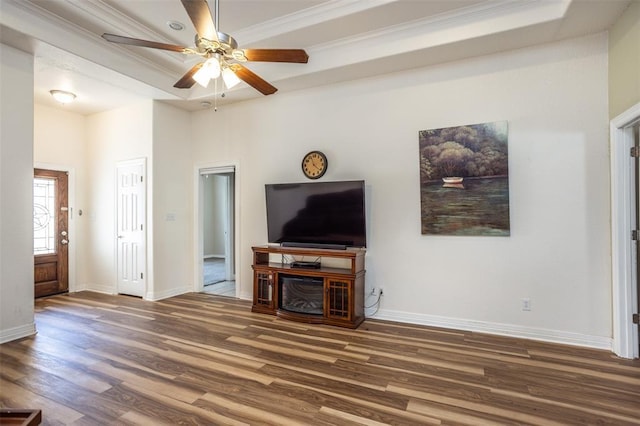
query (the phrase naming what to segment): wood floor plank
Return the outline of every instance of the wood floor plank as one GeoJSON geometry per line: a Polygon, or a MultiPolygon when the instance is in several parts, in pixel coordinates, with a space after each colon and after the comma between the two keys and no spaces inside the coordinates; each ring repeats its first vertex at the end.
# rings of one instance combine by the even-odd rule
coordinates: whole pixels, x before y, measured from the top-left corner
{"type": "MultiPolygon", "coordinates": [[[[221,396],[242,406],[265,411],[274,411],[274,407],[278,407],[276,414],[294,420],[309,424],[319,410],[320,406],[317,400],[302,400],[297,393],[290,388],[282,387],[274,382],[268,385],[255,384],[248,381],[240,381],[230,376],[223,376],[210,373],[192,372],[186,372],[176,380],[207,389],[209,394],[221,396]]],[[[216,408],[214,404],[201,399],[195,402],[195,406],[216,408]]]]}
{"type": "Polygon", "coordinates": [[[120,368],[109,363],[104,362],[94,365],[93,367],[104,373],[120,380],[125,383],[133,384],[146,387],[161,395],[168,396],[177,400],[191,404],[199,398],[203,396],[204,392],[188,388],[180,385],[167,378],[157,377],[150,378],[148,377],[143,377],[135,371],[131,371],[124,368],[120,368]]]}
{"type": "Polygon", "coordinates": [[[462,412],[458,407],[454,407],[417,400],[411,400],[408,405],[408,410],[413,413],[434,416],[442,422],[446,424],[452,423],[457,425],[472,426],[503,426],[507,424],[515,424],[504,420],[496,420],[478,416],[473,413],[462,412]]]}
{"type": "Polygon", "coordinates": [[[330,356],[298,349],[290,346],[289,347],[271,344],[235,336],[231,336],[227,340],[231,342],[259,349],[265,351],[272,352],[290,357],[302,358],[302,359],[322,362],[331,363],[335,363],[338,359],[334,356],[330,356]]]}
{"type": "Polygon", "coordinates": [[[320,410],[321,413],[326,414],[336,419],[336,424],[344,424],[348,421],[357,424],[361,425],[374,426],[382,426],[389,425],[389,423],[384,423],[369,419],[349,413],[331,408],[322,406],[320,410]]]}
{"type": "Polygon", "coordinates": [[[226,364],[233,365],[254,370],[258,370],[263,367],[265,363],[252,356],[247,356],[243,354],[213,347],[210,345],[199,345],[193,342],[185,343],[179,342],[172,340],[166,340],[164,343],[169,346],[174,347],[177,352],[196,355],[207,359],[214,358],[226,364]]]}
{"type": "Polygon", "coordinates": [[[163,407],[168,407],[182,413],[191,414],[201,418],[208,422],[218,425],[243,426],[249,426],[250,424],[245,422],[239,421],[213,411],[206,410],[191,404],[184,403],[173,398],[164,396],[146,388],[133,384],[124,383],[123,386],[148,397],[163,407]]]}
{"type": "Polygon", "coordinates": [[[200,399],[212,403],[217,406],[219,410],[227,410],[235,413],[235,415],[246,419],[248,423],[253,424],[260,422],[268,424],[274,424],[286,426],[307,426],[307,420],[300,421],[283,416],[271,409],[262,409],[240,403],[237,403],[230,399],[211,393],[207,393],[200,399]]]}
{"type": "MultiPolygon", "coordinates": [[[[629,411],[621,414],[619,405],[615,404],[606,404],[606,408],[593,408],[593,405],[584,405],[584,400],[581,404],[569,403],[556,400],[558,399],[545,398],[493,388],[492,392],[508,396],[512,399],[526,399],[541,405],[550,405],[556,407],[560,410],[572,410],[581,411],[602,418],[610,418],[614,423],[618,422],[624,422],[630,424],[640,424],[640,412],[637,406],[629,411]]],[[[636,393],[634,404],[637,404],[637,395],[636,393]]]]}
{"type": "Polygon", "coordinates": [[[347,352],[343,349],[335,349],[323,347],[319,347],[317,345],[308,344],[294,341],[291,339],[284,339],[262,334],[256,337],[259,339],[285,346],[291,346],[299,348],[303,350],[315,352],[320,352],[327,355],[336,357],[336,361],[341,358],[346,359],[351,359],[365,362],[371,358],[367,355],[347,352]]]}
{"type": "Polygon", "coordinates": [[[132,410],[122,415],[118,420],[118,424],[126,425],[139,426],[146,426],[150,425],[159,426],[171,426],[173,423],[166,422],[156,417],[150,417],[132,410]]]}
{"type": "Polygon", "coordinates": [[[247,425],[439,425],[640,425],[640,360],[620,360],[610,352],[478,333],[367,319],[357,330],[293,322],[274,316],[252,313],[250,302],[194,292],[152,303],[135,297],[80,292],[37,300],[35,304],[37,335],[0,345],[0,407],[43,408],[44,425],[70,424],[85,426],[112,424],[125,425],[212,425],[222,424],[247,425]]]}
{"type": "MultiPolygon", "coordinates": [[[[313,386],[292,382],[287,380],[277,379],[276,383],[299,388],[299,393],[303,395],[302,389],[314,394],[321,394],[339,402],[334,405],[339,407],[346,406],[363,413],[368,412],[370,416],[375,417],[374,421],[389,415],[394,419],[388,422],[395,424],[420,425],[437,424],[441,424],[440,420],[425,413],[415,413],[381,403],[373,402],[362,398],[362,395],[349,395],[329,390],[321,389],[313,386]]],[[[325,407],[332,404],[325,401],[325,407]]]]}
{"type": "MultiPolygon", "coordinates": [[[[388,389],[391,392],[414,397],[418,400],[424,400],[428,402],[434,402],[454,407],[463,408],[471,412],[492,415],[501,417],[503,421],[512,420],[529,424],[544,424],[550,426],[563,426],[563,422],[558,422],[547,418],[522,412],[514,409],[506,409],[488,404],[484,401],[478,398],[477,401],[471,401],[463,397],[455,398],[441,395],[434,393],[414,390],[391,385],[388,389]]],[[[413,412],[413,400],[409,402],[408,410],[413,412]]]]}
{"type": "Polygon", "coordinates": [[[59,403],[30,390],[26,389],[19,385],[9,381],[4,380],[0,378],[0,405],[5,408],[34,408],[41,409],[46,415],[47,421],[53,423],[67,424],[78,420],[83,417],[82,413],[63,404],[59,403]]]}
{"type": "MultiPolygon", "coordinates": [[[[39,395],[60,405],[63,405],[94,419],[100,419],[104,422],[108,423],[112,423],[120,416],[126,412],[126,409],[117,402],[105,395],[113,388],[98,394],[88,391],[76,385],[70,381],[62,379],[54,375],[41,372],[31,374],[15,383],[31,393],[39,395]]],[[[31,402],[26,400],[20,407],[31,408],[31,402]]]]}
{"type": "Polygon", "coordinates": [[[408,356],[401,354],[361,347],[356,345],[347,345],[347,350],[363,353],[405,362],[427,365],[433,367],[451,370],[471,374],[480,375],[484,375],[484,369],[480,368],[452,362],[441,361],[430,359],[426,357],[408,356]]]}
{"type": "Polygon", "coordinates": [[[112,387],[108,382],[99,379],[85,372],[72,363],[67,361],[34,351],[29,352],[27,357],[27,353],[21,350],[16,350],[16,348],[5,348],[3,351],[4,354],[12,355],[16,358],[21,359],[23,364],[37,370],[71,381],[76,385],[96,393],[100,393],[112,387]]]}

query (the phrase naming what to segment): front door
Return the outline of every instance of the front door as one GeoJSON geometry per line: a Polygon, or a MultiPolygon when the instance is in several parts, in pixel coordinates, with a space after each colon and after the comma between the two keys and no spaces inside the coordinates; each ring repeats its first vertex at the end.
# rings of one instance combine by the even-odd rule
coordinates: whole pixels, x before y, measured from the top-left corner
{"type": "Polygon", "coordinates": [[[33,211],[34,229],[34,275],[35,297],[43,297],[68,291],[68,244],[69,240],[68,229],[68,172],[39,169],[34,169],[33,195],[34,199],[33,211]]]}

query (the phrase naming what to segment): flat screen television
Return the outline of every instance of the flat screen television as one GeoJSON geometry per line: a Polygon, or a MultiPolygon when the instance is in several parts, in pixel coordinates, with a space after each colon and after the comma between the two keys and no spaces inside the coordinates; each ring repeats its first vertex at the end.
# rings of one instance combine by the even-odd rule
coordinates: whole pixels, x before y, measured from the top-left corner
{"type": "Polygon", "coordinates": [[[276,184],[265,184],[268,237],[269,243],[278,243],[284,246],[293,246],[327,248],[366,247],[365,200],[365,188],[364,181],[338,181],[334,182],[319,182],[276,184]]]}

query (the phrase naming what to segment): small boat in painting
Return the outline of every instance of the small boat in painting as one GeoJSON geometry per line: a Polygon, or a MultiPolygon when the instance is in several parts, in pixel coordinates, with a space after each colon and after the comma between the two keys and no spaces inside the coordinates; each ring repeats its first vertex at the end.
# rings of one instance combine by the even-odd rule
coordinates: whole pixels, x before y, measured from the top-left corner
{"type": "Polygon", "coordinates": [[[442,179],[444,183],[449,184],[459,184],[463,182],[463,177],[443,177],[442,179]]]}

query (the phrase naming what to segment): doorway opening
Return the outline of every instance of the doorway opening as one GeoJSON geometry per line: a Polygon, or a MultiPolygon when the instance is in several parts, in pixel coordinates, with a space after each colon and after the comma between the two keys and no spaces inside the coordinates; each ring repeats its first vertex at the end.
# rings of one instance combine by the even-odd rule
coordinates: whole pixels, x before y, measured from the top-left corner
{"type": "Polygon", "coordinates": [[[211,294],[233,297],[237,297],[235,257],[236,238],[235,221],[236,176],[234,166],[228,166],[203,169],[199,170],[198,176],[199,198],[199,235],[198,266],[199,286],[201,291],[211,294]]]}

